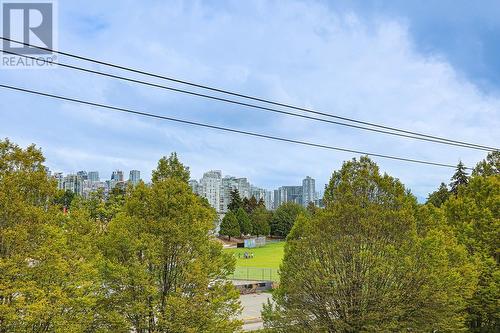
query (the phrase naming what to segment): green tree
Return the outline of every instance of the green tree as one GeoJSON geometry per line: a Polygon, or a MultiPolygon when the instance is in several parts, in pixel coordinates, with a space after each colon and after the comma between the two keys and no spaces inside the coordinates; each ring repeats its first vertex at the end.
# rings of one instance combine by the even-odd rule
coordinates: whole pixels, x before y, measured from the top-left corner
{"type": "Polygon", "coordinates": [[[240,224],[239,226],[238,220],[235,214],[231,211],[230,211],[225,214],[225,215],[221,222],[219,232],[220,235],[228,236],[230,241],[231,237],[237,237],[241,235],[240,224]]]}
{"type": "Polygon", "coordinates": [[[92,309],[96,302],[100,287],[97,269],[100,255],[92,247],[92,241],[97,238],[97,228],[83,220],[75,213],[62,215],[62,205],[57,204],[57,193],[55,181],[47,177],[42,153],[33,145],[23,149],[8,140],[0,141],[0,332],[84,332],[95,326],[92,309]]]}
{"type": "Polygon", "coordinates": [[[453,229],[458,239],[468,250],[471,256],[477,260],[480,275],[478,288],[473,298],[469,304],[469,310],[470,316],[469,320],[471,329],[478,332],[495,332],[500,326],[499,302],[500,286],[500,270],[499,266],[500,256],[499,244],[500,234],[500,175],[485,176],[473,176],[466,187],[460,187],[456,196],[452,196],[443,206],[447,222],[453,229]]]}
{"type": "Polygon", "coordinates": [[[416,215],[417,205],[416,200],[399,181],[387,175],[380,175],[378,167],[365,156],[359,160],[346,161],[341,170],[334,173],[327,189],[327,208],[319,211],[312,216],[300,215],[288,237],[283,262],[280,268],[280,285],[273,295],[274,303],[267,304],[263,312],[265,326],[277,332],[402,332],[461,331],[464,327],[465,301],[472,294],[476,279],[473,266],[469,263],[465,249],[456,243],[452,233],[439,223],[427,223],[425,229],[419,231],[416,215]]]}
{"type": "MultiPolygon", "coordinates": [[[[109,296],[107,301],[117,313],[122,314],[122,319],[126,324],[126,331],[148,332],[232,332],[238,329],[241,323],[235,319],[239,310],[238,293],[232,285],[224,279],[234,268],[234,258],[222,251],[222,245],[212,237],[216,212],[191,191],[185,176],[180,177],[177,172],[165,174],[150,185],[139,184],[126,195],[124,209],[110,222],[101,247],[106,259],[103,271],[109,296]]],[[[178,170],[187,170],[181,164],[178,170]]]]}
{"type": "Polygon", "coordinates": [[[306,208],[307,212],[312,215],[318,210],[318,208],[312,201],[310,202],[309,202],[306,208]]]}
{"type": "Polygon", "coordinates": [[[254,210],[250,216],[251,221],[252,225],[252,233],[257,236],[268,236],[270,233],[270,225],[269,225],[272,215],[272,213],[261,207],[259,207],[254,210]]]}
{"type": "Polygon", "coordinates": [[[152,171],[152,182],[157,182],[163,179],[172,178],[176,178],[187,183],[190,177],[189,168],[183,165],[179,160],[176,153],[174,152],[167,158],[166,156],[162,157],[159,161],[156,169],[152,171]]]}
{"type": "Polygon", "coordinates": [[[236,216],[241,234],[246,235],[251,234],[252,232],[252,225],[250,219],[248,215],[243,208],[240,207],[236,212],[236,216]]]}
{"type": "Polygon", "coordinates": [[[452,177],[451,179],[450,186],[450,192],[456,195],[458,192],[459,187],[467,185],[468,181],[468,175],[465,168],[464,164],[460,161],[457,166],[456,171],[452,177]]]}
{"type": "Polygon", "coordinates": [[[438,208],[449,198],[450,194],[447,187],[445,183],[441,183],[439,188],[435,191],[430,194],[429,195],[426,202],[431,204],[438,208]]]}
{"type": "Polygon", "coordinates": [[[270,222],[270,229],[271,235],[281,237],[286,237],[292,228],[299,214],[305,214],[306,210],[300,205],[296,203],[291,202],[287,202],[278,207],[274,213],[270,222]]]}
{"type": "Polygon", "coordinates": [[[500,174],[500,151],[489,152],[485,160],[478,163],[472,172],[472,176],[491,176],[500,174]]]}
{"type": "Polygon", "coordinates": [[[65,190],[58,190],[53,201],[54,204],[59,205],[67,209],[70,207],[72,202],[75,197],[75,193],[69,190],[63,191],[65,190]]]}
{"type": "Polygon", "coordinates": [[[230,210],[234,212],[238,211],[239,208],[243,207],[242,204],[242,200],[239,193],[238,189],[235,189],[230,191],[230,202],[228,205],[228,210],[230,210]]]}

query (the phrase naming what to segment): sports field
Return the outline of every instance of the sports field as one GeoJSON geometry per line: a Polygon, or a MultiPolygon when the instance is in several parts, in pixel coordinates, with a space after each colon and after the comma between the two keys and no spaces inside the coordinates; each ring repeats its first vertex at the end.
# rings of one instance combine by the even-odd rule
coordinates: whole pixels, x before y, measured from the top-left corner
{"type": "Polygon", "coordinates": [[[237,261],[235,271],[232,277],[236,279],[261,280],[271,280],[276,281],[279,279],[278,272],[279,266],[283,258],[285,241],[281,242],[275,242],[266,244],[266,246],[257,248],[241,248],[227,249],[226,251],[233,253],[237,261]],[[245,251],[246,253],[253,254],[253,258],[245,259],[244,256],[245,251]]]}

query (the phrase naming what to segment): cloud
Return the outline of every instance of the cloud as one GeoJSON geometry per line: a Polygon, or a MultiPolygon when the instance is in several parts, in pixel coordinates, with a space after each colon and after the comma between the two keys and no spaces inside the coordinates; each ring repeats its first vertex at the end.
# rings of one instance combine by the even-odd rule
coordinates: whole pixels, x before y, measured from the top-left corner
{"type": "MultiPolygon", "coordinates": [[[[117,7],[112,3],[93,2],[83,7],[75,3],[60,3],[60,49],[147,70],[345,116],[461,140],[492,145],[498,142],[500,96],[484,93],[464,77],[442,55],[420,53],[404,20],[382,17],[368,18],[350,10],[336,10],[315,2],[228,2],[223,5],[200,2],[129,2],[117,7]]],[[[307,175],[317,178],[317,187],[326,182],[334,169],[356,155],[287,144],[127,115],[2,91],[0,135],[43,146],[49,165],[67,172],[77,169],[97,169],[108,175],[115,168],[140,169],[146,177],[162,155],[177,151],[196,177],[210,169],[220,169],[227,174],[247,177],[257,185],[269,188],[298,183],[307,175]]],[[[160,114],[347,148],[454,164],[460,159],[472,167],[485,153],[387,136],[267,113],[92,76],[60,69],[43,71],[8,71],[1,81],[160,114]]],[[[383,170],[400,179],[419,196],[423,197],[451,175],[452,170],[385,160],[375,158],[383,170]]]]}

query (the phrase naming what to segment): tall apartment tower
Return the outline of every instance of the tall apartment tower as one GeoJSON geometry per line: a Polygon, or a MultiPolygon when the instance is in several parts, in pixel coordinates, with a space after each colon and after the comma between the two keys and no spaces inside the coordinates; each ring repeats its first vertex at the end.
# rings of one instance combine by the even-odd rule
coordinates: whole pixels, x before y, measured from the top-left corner
{"type": "Polygon", "coordinates": [[[97,171],[89,171],[88,174],[88,180],[92,182],[98,182],[100,180],[99,176],[99,172],[97,171]]]}
{"type": "Polygon", "coordinates": [[[112,172],[111,179],[112,180],[119,182],[123,182],[124,180],[124,178],[123,171],[119,170],[116,170],[112,172]]]}
{"type": "Polygon", "coordinates": [[[304,207],[308,207],[306,206],[311,202],[315,203],[315,193],[316,195],[315,186],[315,179],[312,178],[308,176],[302,181],[302,203],[304,207]]]}
{"type": "Polygon", "coordinates": [[[199,183],[200,187],[200,194],[208,200],[209,204],[219,212],[222,211],[221,202],[221,196],[222,174],[220,170],[213,170],[205,173],[204,174],[199,183]]]}
{"type": "Polygon", "coordinates": [[[134,186],[138,184],[140,180],[140,171],[138,170],[131,170],[129,174],[129,182],[134,185],[134,186]]]}

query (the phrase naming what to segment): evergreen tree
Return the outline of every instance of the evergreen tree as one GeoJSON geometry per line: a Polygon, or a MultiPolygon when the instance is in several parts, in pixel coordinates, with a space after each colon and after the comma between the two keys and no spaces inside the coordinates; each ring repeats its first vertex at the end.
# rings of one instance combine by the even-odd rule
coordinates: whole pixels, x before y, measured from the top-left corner
{"type": "Polygon", "coordinates": [[[306,213],[305,209],[300,205],[296,203],[292,202],[287,202],[278,207],[274,213],[270,222],[270,229],[271,235],[286,238],[293,226],[297,218],[301,213],[304,214],[306,213]]]}
{"type": "Polygon", "coordinates": [[[450,193],[445,183],[441,183],[439,188],[428,196],[426,203],[429,203],[439,208],[449,197],[450,193]]]}
{"type": "Polygon", "coordinates": [[[252,225],[250,219],[248,215],[243,208],[240,207],[237,211],[236,214],[236,218],[237,218],[241,234],[243,235],[247,235],[252,233],[252,225]]]}
{"type": "Polygon", "coordinates": [[[254,210],[250,216],[252,227],[253,234],[257,236],[268,236],[270,233],[270,225],[269,225],[272,214],[264,208],[260,207],[254,210]]]}
{"type": "Polygon", "coordinates": [[[228,210],[235,212],[238,211],[239,208],[243,207],[242,200],[239,193],[238,189],[235,189],[230,191],[230,202],[228,205],[228,210]]]}
{"type": "Polygon", "coordinates": [[[263,198],[260,198],[258,202],[257,203],[257,207],[266,208],[265,202],[263,198]]]}
{"type": "Polygon", "coordinates": [[[468,181],[468,175],[465,168],[464,164],[460,161],[457,166],[455,174],[452,176],[450,184],[450,192],[456,195],[457,195],[459,187],[467,185],[468,181]]]}
{"type": "Polygon", "coordinates": [[[233,237],[237,237],[241,235],[240,227],[237,219],[235,214],[231,211],[230,211],[225,214],[225,215],[221,222],[220,227],[219,234],[221,235],[228,236],[230,241],[232,236],[233,237]]]}

